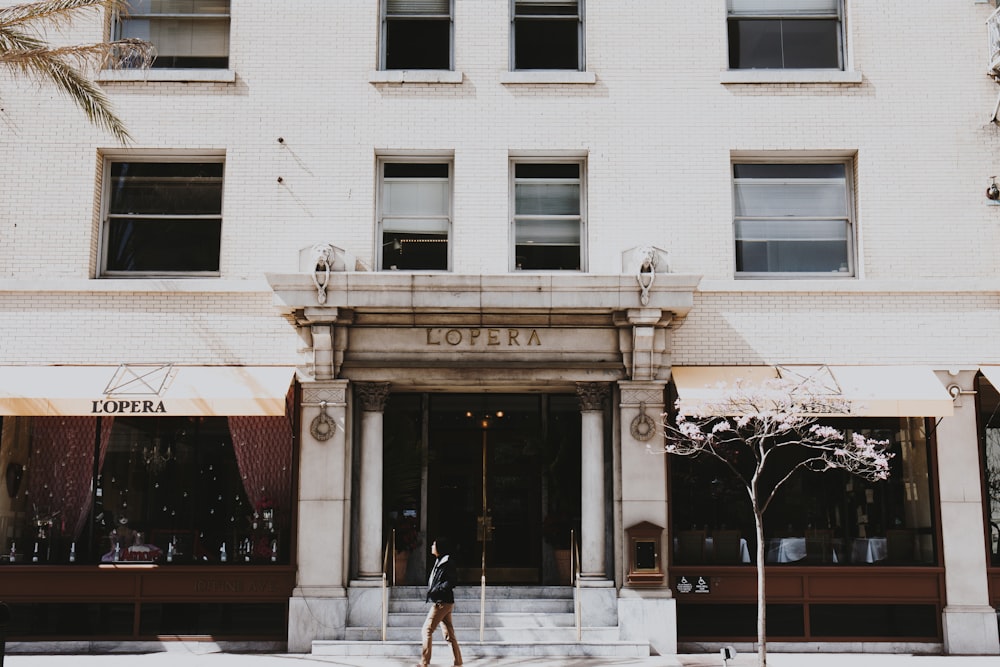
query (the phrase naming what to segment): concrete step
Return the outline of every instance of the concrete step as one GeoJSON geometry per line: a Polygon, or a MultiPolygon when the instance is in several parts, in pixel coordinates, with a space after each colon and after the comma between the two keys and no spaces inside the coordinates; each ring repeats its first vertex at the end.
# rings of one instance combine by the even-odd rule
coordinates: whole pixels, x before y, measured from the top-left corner
{"type": "MultiPolygon", "coordinates": [[[[504,627],[490,628],[486,627],[482,636],[484,642],[525,643],[575,643],[577,634],[575,627],[530,628],[504,627]]],[[[421,633],[421,627],[409,627],[389,626],[386,631],[386,638],[390,641],[410,641],[419,640],[421,633]]],[[[381,628],[346,628],[345,633],[346,640],[371,642],[381,640],[381,628]]],[[[618,628],[591,628],[586,631],[585,635],[591,641],[617,641],[619,637],[618,628]]],[[[478,627],[455,627],[461,644],[463,637],[474,638],[477,642],[480,636],[478,627]]],[[[442,638],[441,631],[436,631],[436,639],[442,638]]]]}
{"type": "MultiPolygon", "coordinates": [[[[534,599],[488,598],[485,602],[486,613],[518,612],[543,614],[554,613],[573,613],[573,599],[534,599]]],[[[414,599],[399,599],[391,597],[389,603],[389,613],[421,613],[426,614],[429,608],[429,603],[414,599]]],[[[457,598],[453,613],[474,613],[478,615],[480,608],[480,600],[457,598]]]]}
{"type": "MultiPolygon", "coordinates": [[[[521,612],[509,613],[486,613],[484,623],[486,628],[507,627],[538,628],[575,627],[575,616],[572,612],[566,613],[546,613],[542,614],[521,612]]],[[[422,612],[408,613],[391,613],[388,617],[388,625],[396,627],[420,628],[423,624],[426,616],[426,610],[422,612]]],[[[479,628],[480,622],[480,617],[478,613],[453,613],[453,625],[458,628],[479,628]]]]}
{"type": "MultiPolygon", "coordinates": [[[[549,656],[572,657],[649,657],[649,643],[596,640],[589,640],[585,632],[583,641],[523,642],[488,641],[481,642],[466,640],[460,633],[458,637],[464,658],[491,657],[532,657],[549,656]]],[[[317,640],[312,643],[312,654],[318,656],[391,657],[420,659],[420,641],[357,641],[317,640]]],[[[434,656],[450,656],[450,649],[440,636],[435,635],[434,656]]]]}
{"type": "MultiPolygon", "coordinates": [[[[572,599],[574,595],[574,588],[570,586],[486,586],[486,595],[487,599],[572,599]]],[[[395,586],[390,589],[391,597],[399,599],[425,599],[426,587],[418,586],[395,586]]],[[[481,589],[477,586],[460,586],[454,589],[455,600],[464,599],[479,599],[481,595],[481,589]]]]}

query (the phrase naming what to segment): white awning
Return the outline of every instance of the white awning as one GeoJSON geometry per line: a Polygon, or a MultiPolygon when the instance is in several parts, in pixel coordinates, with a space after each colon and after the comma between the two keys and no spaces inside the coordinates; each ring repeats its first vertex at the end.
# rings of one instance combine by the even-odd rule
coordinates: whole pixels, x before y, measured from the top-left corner
{"type": "Polygon", "coordinates": [[[716,402],[725,394],[725,385],[731,385],[738,377],[745,383],[762,382],[769,379],[786,378],[808,382],[810,387],[828,395],[851,402],[849,416],[939,417],[953,415],[953,400],[930,367],[910,366],[786,366],[673,367],[672,373],[679,397],[681,409],[692,409],[709,402],[716,402]]]}
{"type": "Polygon", "coordinates": [[[196,366],[178,366],[171,364],[125,364],[118,366],[0,366],[0,415],[37,416],[275,416],[285,414],[285,399],[294,374],[294,367],[196,366]]]}

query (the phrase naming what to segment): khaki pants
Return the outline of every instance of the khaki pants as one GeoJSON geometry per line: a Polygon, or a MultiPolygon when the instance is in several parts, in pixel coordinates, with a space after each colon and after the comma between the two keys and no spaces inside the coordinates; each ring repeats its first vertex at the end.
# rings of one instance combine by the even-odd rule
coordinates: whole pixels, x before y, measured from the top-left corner
{"type": "Polygon", "coordinates": [[[444,639],[451,644],[454,660],[454,665],[462,665],[462,658],[461,653],[452,622],[452,611],[455,603],[447,603],[439,602],[433,604],[428,614],[422,629],[422,650],[421,665],[429,665],[431,659],[433,634],[439,624],[443,624],[444,639]]]}

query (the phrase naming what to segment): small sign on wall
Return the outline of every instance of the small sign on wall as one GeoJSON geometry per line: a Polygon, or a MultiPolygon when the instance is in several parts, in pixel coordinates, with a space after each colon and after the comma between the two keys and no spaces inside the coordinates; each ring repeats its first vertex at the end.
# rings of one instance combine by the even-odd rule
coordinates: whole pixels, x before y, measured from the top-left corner
{"type": "Polygon", "coordinates": [[[708,577],[702,576],[685,575],[676,577],[675,584],[675,590],[679,593],[686,594],[690,593],[703,594],[709,594],[711,591],[708,577]]]}

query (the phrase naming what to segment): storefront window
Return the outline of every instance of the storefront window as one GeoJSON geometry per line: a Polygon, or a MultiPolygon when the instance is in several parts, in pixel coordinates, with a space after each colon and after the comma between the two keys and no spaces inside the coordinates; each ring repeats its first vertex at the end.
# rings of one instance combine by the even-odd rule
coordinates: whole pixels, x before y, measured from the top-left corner
{"type": "Polygon", "coordinates": [[[8,484],[4,531],[4,555],[15,562],[61,563],[148,562],[161,564],[230,563],[288,564],[290,537],[292,431],[287,417],[164,417],[120,418],[62,417],[6,418],[3,423],[2,459],[20,467],[24,479],[16,490],[8,484]]]}
{"type": "MultiPolygon", "coordinates": [[[[765,559],[768,564],[831,565],[934,565],[936,541],[931,499],[929,446],[924,420],[911,418],[870,418],[862,419],[829,419],[829,425],[874,438],[889,440],[892,453],[890,478],[882,482],[869,482],[838,469],[825,472],[797,471],[778,491],[764,515],[765,559]]],[[[670,461],[671,469],[675,564],[751,564],[754,560],[755,546],[753,514],[741,481],[723,463],[710,458],[686,459],[674,457],[670,461]]],[[[762,479],[763,488],[771,488],[791,467],[793,460],[771,460],[762,479]]],[[[737,468],[752,463],[736,461],[737,468]]]]}
{"type": "Polygon", "coordinates": [[[982,429],[984,483],[987,496],[988,535],[987,542],[991,566],[1000,567],[1000,392],[984,378],[980,377],[978,382],[977,393],[980,404],[979,411],[982,429]]]}

